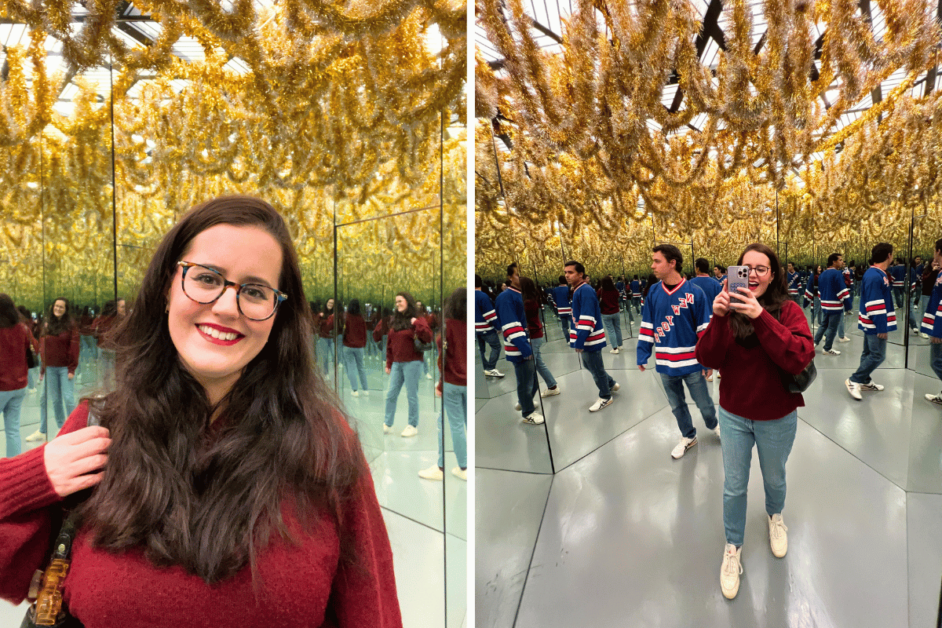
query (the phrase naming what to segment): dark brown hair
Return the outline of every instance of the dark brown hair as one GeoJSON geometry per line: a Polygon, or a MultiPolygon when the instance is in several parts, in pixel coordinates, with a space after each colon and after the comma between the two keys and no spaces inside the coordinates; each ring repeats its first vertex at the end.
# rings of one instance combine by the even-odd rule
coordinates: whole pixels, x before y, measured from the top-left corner
{"type": "Polygon", "coordinates": [[[0,293],[0,328],[9,328],[21,323],[20,314],[15,306],[13,299],[9,295],[4,293],[0,293]]]}
{"type": "Polygon", "coordinates": [[[540,294],[534,281],[528,277],[520,277],[519,279],[523,301],[534,300],[539,304],[540,302],[540,294]]]}
{"type": "MultiPolygon", "coordinates": [[[[788,290],[785,275],[782,271],[782,265],[774,250],[761,243],[754,243],[747,246],[739,258],[736,265],[742,265],[745,254],[751,251],[756,251],[768,257],[770,270],[773,275],[769,285],[766,290],[758,299],[759,304],[777,319],[780,319],[780,311],[783,305],[788,300],[788,290]]],[[[751,320],[744,314],[730,310],[730,317],[729,324],[735,338],[743,339],[755,333],[751,320]]]]}
{"type": "Polygon", "coordinates": [[[466,316],[468,299],[467,290],[464,286],[455,289],[450,296],[446,299],[443,311],[443,318],[455,320],[465,320],[466,316]]]}
{"type": "Polygon", "coordinates": [[[315,369],[309,340],[313,334],[297,256],[284,220],[268,203],[252,197],[233,196],[216,198],[191,209],[162,239],[146,272],[133,309],[115,328],[117,388],[111,395],[90,398],[90,408],[113,438],[103,479],[79,512],[94,536],[94,544],[114,553],[141,546],[147,559],[156,566],[179,565],[211,584],[226,579],[250,563],[254,580],[257,556],[274,532],[292,539],[281,515],[282,502],[291,501],[305,530],[318,520],[317,513],[330,513],[337,525],[343,560],[352,558],[350,537],[340,517],[342,504],[365,469],[357,439],[345,424],[333,394],[315,369]],[[284,257],[277,286],[289,296],[278,308],[268,341],[246,367],[229,393],[219,402],[222,412],[214,437],[206,438],[214,411],[202,386],[181,364],[169,332],[165,310],[166,298],[177,264],[197,234],[221,224],[262,227],[279,242],[284,257]]]}
{"type": "Polygon", "coordinates": [[[57,297],[48,308],[46,317],[41,334],[43,336],[56,336],[66,331],[70,331],[74,325],[70,315],[70,302],[64,297],[57,297]],[[53,312],[55,303],[60,300],[65,303],[65,312],[62,317],[56,317],[53,312]]]}
{"type": "Polygon", "coordinates": [[[400,292],[395,295],[400,296],[406,300],[407,306],[405,310],[401,313],[394,307],[390,324],[391,330],[400,331],[412,328],[411,318],[418,316],[416,302],[412,295],[408,292],[400,292]]]}

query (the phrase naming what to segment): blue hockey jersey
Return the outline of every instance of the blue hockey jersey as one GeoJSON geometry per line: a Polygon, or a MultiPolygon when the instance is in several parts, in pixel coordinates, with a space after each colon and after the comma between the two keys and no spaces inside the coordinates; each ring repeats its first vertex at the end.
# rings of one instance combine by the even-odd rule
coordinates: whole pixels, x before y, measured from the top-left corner
{"type": "Polygon", "coordinates": [[[557,286],[552,290],[557,309],[558,316],[569,316],[571,313],[571,307],[569,290],[569,286],[557,286]]]}
{"type": "Polygon", "coordinates": [[[482,290],[475,290],[475,332],[481,335],[497,328],[497,315],[493,305],[489,297],[482,290]]]}
{"type": "Polygon", "coordinates": [[[875,266],[871,266],[864,275],[861,283],[860,310],[857,327],[869,335],[890,332],[897,330],[896,315],[894,309],[890,280],[886,272],[875,266]]]}
{"type": "Polygon", "coordinates": [[[496,303],[497,316],[504,341],[504,348],[507,360],[513,363],[518,363],[532,355],[532,350],[527,332],[526,317],[521,293],[513,288],[508,288],[498,295],[496,303]]]}
{"type": "Polygon", "coordinates": [[[722,284],[717,281],[714,277],[704,276],[696,276],[688,281],[702,289],[707,299],[706,305],[711,319],[712,317],[712,306],[713,302],[717,296],[722,290],[722,284]]]}
{"type": "Polygon", "coordinates": [[[939,273],[934,286],[922,320],[921,331],[932,337],[942,338],[942,309],[939,308],[942,306],[942,273],[939,273]]]}
{"type": "Polygon", "coordinates": [[[631,293],[633,298],[639,298],[642,296],[641,289],[641,282],[638,280],[632,280],[630,283],[630,287],[631,293]]]}
{"type": "Polygon", "coordinates": [[[825,270],[819,277],[819,285],[821,308],[822,310],[832,312],[839,312],[842,310],[850,311],[852,305],[850,299],[850,292],[844,281],[843,274],[837,269],[832,267],[825,270]]]}
{"type": "Polygon", "coordinates": [[[893,287],[903,287],[905,282],[905,266],[901,265],[896,265],[888,268],[888,274],[891,279],[893,287]]]}
{"type": "Polygon", "coordinates": [[[814,297],[818,295],[818,285],[819,277],[813,276],[809,276],[805,289],[804,296],[804,307],[808,307],[813,301],[814,297]]]}
{"type": "Polygon", "coordinates": [[[570,326],[570,344],[573,348],[591,352],[601,351],[606,345],[606,340],[598,297],[589,284],[583,283],[574,290],[572,297],[572,310],[570,326]]]}
{"type": "Polygon", "coordinates": [[[711,308],[707,306],[707,297],[697,285],[684,280],[669,292],[660,281],[651,287],[645,300],[637,350],[637,365],[645,365],[653,350],[655,355],[656,371],[672,376],[685,375],[702,369],[695,357],[696,342],[709,325],[711,308]]]}
{"type": "Polygon", "coordinates": [[[798,296],[800,289],[800,276],[798,272],[793,272],[791,273],[787,273],[787,278],[788,294],[791,296],[798,296]]]}

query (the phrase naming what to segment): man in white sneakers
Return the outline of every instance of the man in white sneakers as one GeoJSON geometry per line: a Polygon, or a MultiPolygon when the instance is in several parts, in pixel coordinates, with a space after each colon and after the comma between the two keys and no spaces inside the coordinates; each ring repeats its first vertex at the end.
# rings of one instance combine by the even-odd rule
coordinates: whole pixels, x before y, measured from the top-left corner
{"type": "Polygon", "coordinates": [[[695,358],[695,349],[698,338],[705,332],[710,320],[712,305],[699,287],[685,280],[679,273],[683,259],[680,250],[673,245],[663,244],[653,248],[652,267],[655,277],[661,280],[650,288],[642,310],[642,320],[637,348],[637,365],[642,372],[653,350],[655,354],[656,370],[661,378],[682,437],[671,453],[673,459],[679,459],[691,448],[697,444],[696,431],[686,401],[683,387],[685,382],[708,428],[720,435],[716,409],[705,380],[705,372],[695,358]]]}
{"type": "Polygon", "coordinates": [[[524,422],[532,425],[543,424],[544,417],[536,411],[533,400],[538,390],[536,367],[534,356],[527,332],[526,317],[520,288],[519,277],[513,266],[508,268],[509,287],[497,297],[496,304],[497,317],[503,337],[506,359],[514,365],[517,382],[517,395],[524,422]]]}
{"type": "MultiPolygon", "coordinates": [[[[930,366],[938,377],[942,380],[942,307],[942,273],[939,273],[933,288],[922,319],[921,331],[930,337],[930,366]]],[[[935,244],[934,256],[932,262],[933,266],[942,267],[942,239],[938,239],[935,244]]],[[[942,406],[942,393],[937,395],[925,394],[926,400],[934,404],[942,406]]]]}
{"type": "Polygon", "coordinates": [[[887,273],[887,268],[893,263],[893,246],[888,243],[879,243],[872,249],[871,260],[872,264],[865,274],[861,283],[861,291],[858,321],[858,328],[864,331],[864,346],[859,367],[844,383],[852,398],[862,400],[861,391],[882,391],[884,387],[872,381],[870,375],[885,360],[888,333],[896,330],[897,324],[894,308],[891,280],[887,273]]]}
{"type": "Polygon", "coordinates": [[[481,277],[475,274],[475,333],[483,365],[483,369],[485,376],[501,378],[505,375],[496,369],[496,364],[499,358],[501,346],[496,327],[497,319],[496,312],[489,296],[482,291],[483,283],[481,277]],[[486,355],[486,349],[489,345],[490,355],[486,355]]]}

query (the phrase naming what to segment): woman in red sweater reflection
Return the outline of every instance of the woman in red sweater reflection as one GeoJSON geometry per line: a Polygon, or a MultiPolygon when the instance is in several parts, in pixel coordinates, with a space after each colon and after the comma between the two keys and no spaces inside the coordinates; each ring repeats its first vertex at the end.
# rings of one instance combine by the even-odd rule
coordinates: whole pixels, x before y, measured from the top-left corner
{"type": "Polygon", "coordinates": [[[747,487],[753,446],[757,448],[765,488],[767,519],[772,554],[779,559],[787,553],[787,531],[782,516],[786,494],[785,465],[795,438],[797,426],[797,408],[804,405],[802,394],[788,392],[785,381],[801,371],[814,359],[814,348],[811,333],[801,308],[788,297],[786,277],[777,255],[766,245],[756,243],[748,246],[736,264],[749,266],[749,288],[739,288],[739,293],[729,293],[726,283],[713,302],[713,317],[704,335],[698,340],[695,351],[697,361],[705,368],[719,369],[721,373],[719,419],[725,476],[723,509],[726,543],[721,570],[721,591],[730,600],[738,593],[742,570],[740,558],[745,528],[747,487]]]}
{"type": "Polygon", "coordinates": [[[26,441],[47,440],[47,397],[51,400],[54,414],[58,428],[62,429],[66,416],[72,413],[76,405],[74,391],[74,376],[79,363],[80,345],[80,336],[78,326],[72,319],[69,312],[69,301],[62,296],[55,300],[41,329],[40,348],[42,360],[40,374],[40,429],[26,438],[26,441]]]}
{"type": "Polygon", "coordinates": [[[361,388],[364,394],[368,394],[368,387],[366,373],[364,366],[364,355],[366,343],[366,324],[361,313],[360,303],[358,299],[352,299],[347,307],[347,311],[344,316],[343,356],[346,372],[352,388],[352,396],[358,396],[361,388]],[[357,381],[359,377],[359,387],[357,381]]]}
{"type": "Polygon", "coordinates": [[[90,497],[78,507],[78,530],[62,594],[69,611],[88,628],[147,626],[156,628],[290,625],[398,628],[401,624],[389,541],[367,464],[357,440],[314,364],[309,340],[313,332],[296,252],[284,220],[269,204],[248,196],[216,198],[192,209],[162,240],[144,277],[132,312],[115,327],[117,388],[110,394],[83,400],[54,441],[0,464],[0,597],[19,604],[27,595],[33,572],[45,562],[53,523],[61,517],[64,497],[95,485],[90,497]],[[90,412],[101,426],[87,427],[90,412]]]}
{"type": "MultiPolygon", "coordinates": [[[[406,386],[408,405],[408,424],[401,433],[402,437],[416,437],[419,416],[418,401],[418,381],[421,374],[425,355],[415,349],[415,338],[426,344],[432,341],[432,332],[425,319],[418,312],[414,298],[407,292],[399,292],[395,299],[395,310],[388,323],[388,340],[385,373],[391,375],[386,396],[385,408],[384,433],[392,432],[398,397],[403,386],[406,386]]],[[[374,332],[374,338],[378,338],[384,330],[378,327],[374,332]]]]}

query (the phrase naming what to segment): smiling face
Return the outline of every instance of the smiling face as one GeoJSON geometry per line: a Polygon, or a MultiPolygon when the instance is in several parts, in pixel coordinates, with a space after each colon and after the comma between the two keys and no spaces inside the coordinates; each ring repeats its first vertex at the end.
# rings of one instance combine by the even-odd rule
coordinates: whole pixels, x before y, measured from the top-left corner
{"type": "Polygon", "coordinates": [[[769,258],[763,253],[756,251],[748,251],[743,258],[742,264],[751,268],[764,267],[769,269],[765,274],[760,276],[756,271],[750,271],[749,276],[749,288],[754,294],[757,299],[764,294],[772,280],[774,275],[770,268],[771,264],[769,258]]]}
{"type": "Polygon", "coordinates": [[[326,310],[329,312],[333,310],[334,306],[334,298],[329,298],[326,304],[326,310]]]}
{"type": "Polygon", "coordinates": [[[117,312],[120,317],[124,317],[126,314],[126,303],[124,299],[120,299],[117,303],[117,312]]]}
{"type": "MultiPolygon", "coordinates": [[[[166,296],[169,304],[168,322],[169,332],[182,364],[204,387],[211,403],[215,403],[225,395],[239,378],[245,366],[257,356],[267,342],[277,315],[263,321],[253,321],[241,315],[236,303],[236,288],[230,287],[213,303],[203,305],[191,300],[183,291],[181,283],[183,268],[178,266],[166,296]]],[[[282,263],[282,250],[275,238],[261,227],[249,226],[217,225],[200,233],[190,242],[180,259],[218,269],[230,281],[237,283],[263,283],[277,289],[282,263]]],[[[200,268],[194,267],[187,272],[198,272],[200,268]]]]}
{"type": "Polygon", "coordinates": [[[408,306],[407,300],[402,296],[397,295],[395,299],[395,307],[396,311],[400,313],[404,313],[408,306]]]}
{"type": "Polygon", "coordinates": [[[66,304],[64,300],[59,299],[54,302],[53,309],[53,313],[57,318],[61,318],[65,315],[66,311],[66,304]]]}

